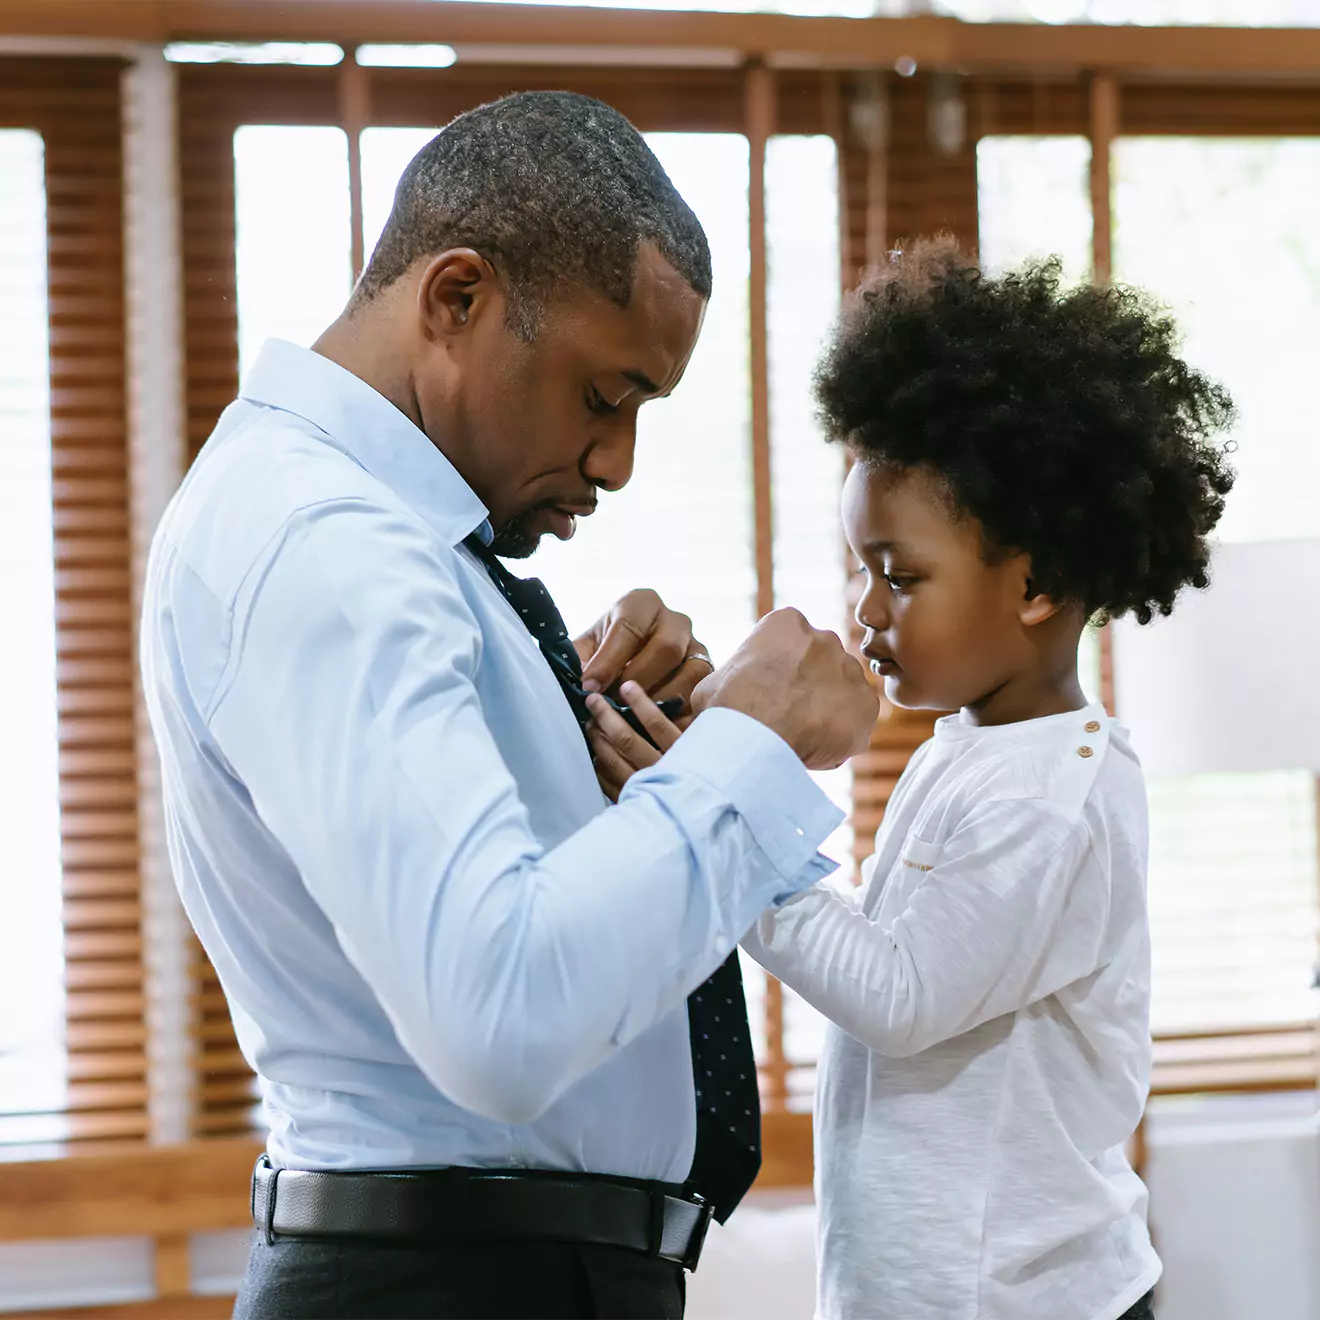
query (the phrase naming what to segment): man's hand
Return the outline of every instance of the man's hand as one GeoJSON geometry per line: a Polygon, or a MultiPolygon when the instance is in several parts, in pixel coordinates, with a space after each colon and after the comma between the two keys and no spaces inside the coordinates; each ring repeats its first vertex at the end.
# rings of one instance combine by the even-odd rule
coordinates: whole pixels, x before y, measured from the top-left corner
{"type": "Polygon", "coordinates": [[[695,713],[716,705],[742,711],[779,734],[810,769],[832,769],[865,749],[879,712],[879,702],[859,662],[847,653],[836,634],[813,628],[796,609],[780,609],[765,616],[733,656],[698,685],[690,702],[695,713]]]}
{"type": "Polygon", "coordinates": [[[656,700],[677,696],[687,702],[698,682],[709,674],[713,666],[700,643],[693,638],[691,618],[667,608],[657,593],[647,588],[629,592],[573,643],[584,665],[583,686],[589,691],[609,692],[624,682],[634,682],[656,700]]]}
{"type": "Polygon", "coordinates": [[[652,746],[599,696],[588,697],[588,706],[595,720],[587,732],[598,780],[603,790],[611,800],[617,802],[620,792],[633,773],[655,763],[678,739],[682,731],[678,725],[670,721],[636,683],[628,682],[623,685],[620,694],[636,714],[656,745],[652,746]]]}

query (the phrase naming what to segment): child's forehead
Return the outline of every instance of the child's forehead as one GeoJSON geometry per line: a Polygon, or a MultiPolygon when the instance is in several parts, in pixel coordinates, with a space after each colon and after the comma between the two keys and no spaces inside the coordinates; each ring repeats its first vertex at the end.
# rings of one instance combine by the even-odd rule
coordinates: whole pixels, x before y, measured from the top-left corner
{"type": "Polygon", "coordinates": [[[947,485],[938,473],[921,469],[898,469],[857,462],[852,468],[844,487],[843,514],[856,548],[901,550],[917,548],[930,542],[959,539],[968,531],[950,499],[947,485]]]}

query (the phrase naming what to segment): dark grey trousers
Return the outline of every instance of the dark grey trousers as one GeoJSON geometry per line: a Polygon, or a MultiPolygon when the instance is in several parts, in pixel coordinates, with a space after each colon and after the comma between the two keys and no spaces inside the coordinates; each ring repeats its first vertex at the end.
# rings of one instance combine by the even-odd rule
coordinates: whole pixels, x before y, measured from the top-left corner
{"type": "Polygon", "coordinates": [[[495,1243],[455,1246],[349,1240],[333,1242],[278,1238],[269,1246],[255,1234],[234,1320],[327,1320],[351,1317],[363,1320],[572,1320],[678,1320],[684,1314],[685,1282],[680,1265],[617,1248],[568,1244],[495,1243]]]}
{"type": "Polygon", "coordinates": [[[1155,1320],[1155,1314],[1153,1308],[1153,1299],[1154,1295],[1153,1290],[1144,1296],[1119,1318],[1119,1320],[1155,1320]]]}

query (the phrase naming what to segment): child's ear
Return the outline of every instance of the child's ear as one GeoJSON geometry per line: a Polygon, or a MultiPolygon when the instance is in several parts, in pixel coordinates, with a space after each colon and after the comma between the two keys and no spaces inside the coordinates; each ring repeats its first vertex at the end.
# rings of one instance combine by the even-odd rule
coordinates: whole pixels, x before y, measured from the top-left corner
{"type": "Polygon", "coordinates": [[[1038,592],[1032,579],[1028,576],[1025,581],[1023,597],[1018,609],[1018,617],[1023,626],[1033,626],[1041,624],[1059,612],[1060,604],[1048,595],[1038,592]]]}

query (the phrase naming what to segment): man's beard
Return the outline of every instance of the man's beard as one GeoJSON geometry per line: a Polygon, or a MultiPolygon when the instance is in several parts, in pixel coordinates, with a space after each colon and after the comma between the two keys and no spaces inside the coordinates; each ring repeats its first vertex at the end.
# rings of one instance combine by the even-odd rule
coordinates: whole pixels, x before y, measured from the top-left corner
{"type": "Polygon", "coordinates": [[[514,559],[524,559],[530,557],[538,547],[542,535],[530,531],[529,524],[539,509],[535,508],[513,518],[494,533],[492,547],[493,552],[500,557],[514,559]]]}

